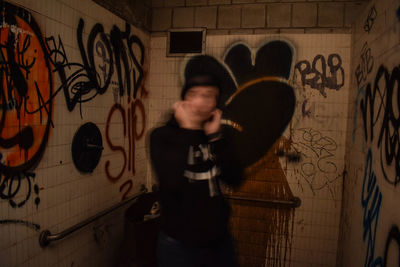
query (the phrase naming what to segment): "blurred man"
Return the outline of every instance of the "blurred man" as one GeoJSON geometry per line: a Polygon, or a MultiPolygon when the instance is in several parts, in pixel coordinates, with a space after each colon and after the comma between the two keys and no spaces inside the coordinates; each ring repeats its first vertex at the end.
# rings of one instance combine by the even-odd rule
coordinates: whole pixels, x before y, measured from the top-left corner
{"type": "Polygon", "coordinates": [[[218,107],[221,87],[217,78],[209,74],[197,74],[187,79],[181,94],[183,100],[177,102],[173,105],[174,113],[171,119],[165,126],[155,129],[150,135],[150,150],[153,166],[159,181],[161,202],[161,231],[159,236],[157,252],[160,267],[169,266],[173,267],[208,266],[237,266],[234,251],[234,246],[227,227],[230,211],[230,207],[221,194],[220,181],[228,183],[236,183],[242,178],[242,172],[235,160],[235,156],[221,133],[221,111],[218,107]]]}

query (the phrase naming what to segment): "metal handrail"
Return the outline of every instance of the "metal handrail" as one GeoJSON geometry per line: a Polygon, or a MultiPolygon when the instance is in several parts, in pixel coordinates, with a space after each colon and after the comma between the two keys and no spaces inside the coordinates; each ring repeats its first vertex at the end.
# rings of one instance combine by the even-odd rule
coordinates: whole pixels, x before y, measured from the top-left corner
{"type": "Polygon", "coordinates": [[[245,197],[229,195],[225,195],[225,198],[235,200],[247,201],[252,202],[256,202],[266,204],[278,205],[283,206],[298,208],[301,204],[301,202],[300,198],[296,197],[290,200],[285,200],[267,199],[257,198],[245,197]]]}
{"type": "Polygon", "coordinates": [[[48,230],[43,230],[40,234],[39,239],[39,243],[41,247],[45,247],[49,245],[50,243],[54,241],[59,240],[67,236],[85,226],[105,215],[124,205],[142,195],[146,193],[147,191],[146,187],[143,184],[140,190],[140,191],[128,199],[125,200],[111,207],[106,209],[91,217],[87,218],[87,219],[68,228],[61,232],[56,234],[50,234],[52,233],[48,230]]]}

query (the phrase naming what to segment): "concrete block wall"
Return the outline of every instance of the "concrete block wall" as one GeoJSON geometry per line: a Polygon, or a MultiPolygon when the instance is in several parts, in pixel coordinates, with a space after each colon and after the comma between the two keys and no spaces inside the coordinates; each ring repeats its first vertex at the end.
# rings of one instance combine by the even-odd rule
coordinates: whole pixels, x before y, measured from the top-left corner
{"type": "MultiPolygon", "coordinates": [[[[2,61],[2,68],[13,71],[1,72],[2,79],[15,82],[1,84],[1,106],[7,108],[0,111],[2,119],[0,134],[1,141],[0,150],[0,267],[26,266],[114,266],[122,256],[120,252],[124,234],[124,207],[63,239],[43,248],[39,244],[39,234],[46,229],[56,234],[120,202],[125,197],[129,197],[138,192],[141,184],[146,184],[147,163],[145,145],[146,121],[148,116],[146,83],[149,63],[149,34],[130,25],[109,11],[90,0],[42,0],[38,1],[24,0],[0,1],[1,8],[7,18],[1,22],[1,54],[7,56],[7,62],[2,61]],[[82,125],[89,122],[95,124],[100,131],[103,148],[99,162],[93,172],[80,172],[73,162],[71,147],[75,134],[82,125]],[[123,32],[130,28],[129,37],[133,43],[118,35],[118,30],[123,32]],[[126,58],[128,65],[117,64],[115,58],[126,58]],[[111,44],[111,39],[119,43],[118,49],[111,44]],[[28,134],[19,139],[19,134],[25,130],[28,134]],[[32,138],[32,143],[21,143],[32,138]],[[130,87],[126,85],[129,77],[131,82],[130,87]],[[135,88],[139,91],[134,95],[135,88]]],[[[92,155],[83,154],[76,160],[80,162],[92,159],[92,155]]]]}
{"type": "Polygon", "coordinates": [[[398,94],[400,79],[399,73],[400,53],[400,2],[391,0],[372,0],[360,14],[355,24],[352,45],[351,85],[349,95],[349,114],[346,151],[346,175],[344,187],[339,254],[340,266],[369,266],[382,263],[382,266],[397,266],[399,262],[399,235],[400,215],[398,211],[398,204],[400,200],[398,158],[399,136],[398,137],[399,126],[397,122],[399,109],[398,94]]]}
{"type": "Polygon", "coordinates": [[[127,0],[120,0],[116,2],[111,0],[92,0],[102,6],[116,15],[125,20],[129,23],[137,27],[146,31],[151,31],[151,21],[152,5],[151,0],[135,0],[131,1],[127,0]]]}
{"type": "MultiPolygon", "coordinates": [[[[234,226],[238,222],[248,222],[246,229],[239,229],[243,235],[236,235],[242,266],[272,266],[273,258],[261,259],[262,265],[252,265],[251,263],[260,262],[259,256],[266,251],[265,245],[287,251],[287,265],[296,266],[336,266],[336,255],[338,244],[344,162],[349,83],[350,79],[350,34],[262,34],[244,34],[236,35],[230,34],[206,36],[206,53],[213,56],[222,62],[225,54],[232,45],[239,42],[247,44],[254,54],[264,44],[272,40],[285,40],[293,45],[294,55],[292,70],[289,82],[294,88],[296,95],[296,106],[294,115],[282,138],[282,142],[290,147],[290,152],[299,151],[301,160],[293,162],[286,157],[278,157],[275,150],[270,151],[274,162],[268,159],[268,166],[259,167],[272,175],[278,173],[288,184],[293,195],[299,197],[303,203],[296,210],[293,218],[284,217],[280,222],[287,220],[293,224],[293,236],[289,247],[267,242],[263,230],[271,226],[268,222],[269,218],[264,222],[258,219],[265,215],[260,208],[256,211],[257,217],[250,216],[254,211],[242,209],[240,215],[236,212],[242,208],[234,208],[234,226]],[[323,90],[319,91],[316,84],[312,85],[303,82],[301,72],[294,67],[301,62],[311,64],[314,60],[319,67],[324,57],[327,75],[332,77],[327,60],[337,54],[341,60],[340,66],[344,72],[344,77],[338,74],[336,82],[340,83],[344,78],[344,84],[336,89],[330,89],[326,83],[323,90]]],[[[149,127],[159,126],[167,120],[174,102],[180,99],[180,92],[183,81],[183,70],[189,57],[166,57],[166,36],[151,36],[151,56],[149,86],[151,92],[149,104],[149,127]]],[[[311,72],[305,75],[305,79],[311,79],[315,75],[311,72]]],[[[250,186],[245,185],[241,190],[245,193],[249,190],[250,186]]],[[[333,64],[339,64],[338,57],[332,59],[333,64]]],[[[149,171],[149,179],[156,180],[149,171]]]]}
{"type": "Polygon", "coordinates": [[[287,32],[288,30],[294,33],[306,32],[332,33],[333,32],[339,33],[350,32],[351,28],[351,24],[359,11],[365,6],[366,2],[361,0],[327,1],[285,0],[287,1],[269,0],[209,0],[197,1],[183,0],[179,1],[155,0],[152,3],[153,12],[151,32],[161,34],[171,28],[184,28],[203,27],[207,28],[208,34],[239,34],[244,29],[249,33],[259,33],[261,29],[277,32],[287,32]]]}

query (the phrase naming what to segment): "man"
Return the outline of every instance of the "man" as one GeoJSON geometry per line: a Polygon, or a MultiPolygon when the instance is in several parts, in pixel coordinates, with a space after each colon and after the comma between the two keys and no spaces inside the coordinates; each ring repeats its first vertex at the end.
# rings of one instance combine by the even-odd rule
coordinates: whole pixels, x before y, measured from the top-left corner
{"type": "Polygon", "coordinates": [[[227,228],[230,211],[229,205],[222,195],[219,182],[236,183],[241,180],[242,174],[233,154],[220,132],[221,111],[218,107],[221,86],[217,78],[209,74],[196,74],[187,79],[182,91],[182,100],[175,103],[173,107],[174,111],[173,117],[165,126],[155,129],[150,135],[150,150],[153,166],[159,181],[161,209],[161,230],[158,243],[158,256],[159,266],[187,267],[194,266],[236,266],[233,244],[227,228]]]}

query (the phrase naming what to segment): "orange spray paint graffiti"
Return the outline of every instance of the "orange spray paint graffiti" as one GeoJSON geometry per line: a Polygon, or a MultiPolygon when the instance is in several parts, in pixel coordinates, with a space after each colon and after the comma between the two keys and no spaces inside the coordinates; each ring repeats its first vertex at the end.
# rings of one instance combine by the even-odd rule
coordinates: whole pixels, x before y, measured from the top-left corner
{"type": "Polygon", "coordinates": [[[39,26],[28,11],[5,2],[1,1],[0,24],[0,198],[9,200],[13,207],[22,206],[30,196],[31,190],[30,186],[34,176],[30,171],[37,165],[43,154],[49,135],[52,124],[52,94],[53,88],[51,68],[47,50],[39,26]],[[29,189],[23,202],[15,203],[12,199],[17,195],[21,182],[25,177],[28,181],[29,189]]]}
{"type": "Polygon", "coordinates": [[[50,99],[52,86],[50,65],[46,55],[46,49],[37,26],[29,15],[27,18],[15,16],[3,11],[3,21],[0,38],[0,62],[1,68],[0,72],[1,86],[0,135],[0,142],[1,152],[3,156],[1,164],[10,170],[23,166],[29,167],[37,158],[47,140],[50,128],[52,107],[50,99]]]}

